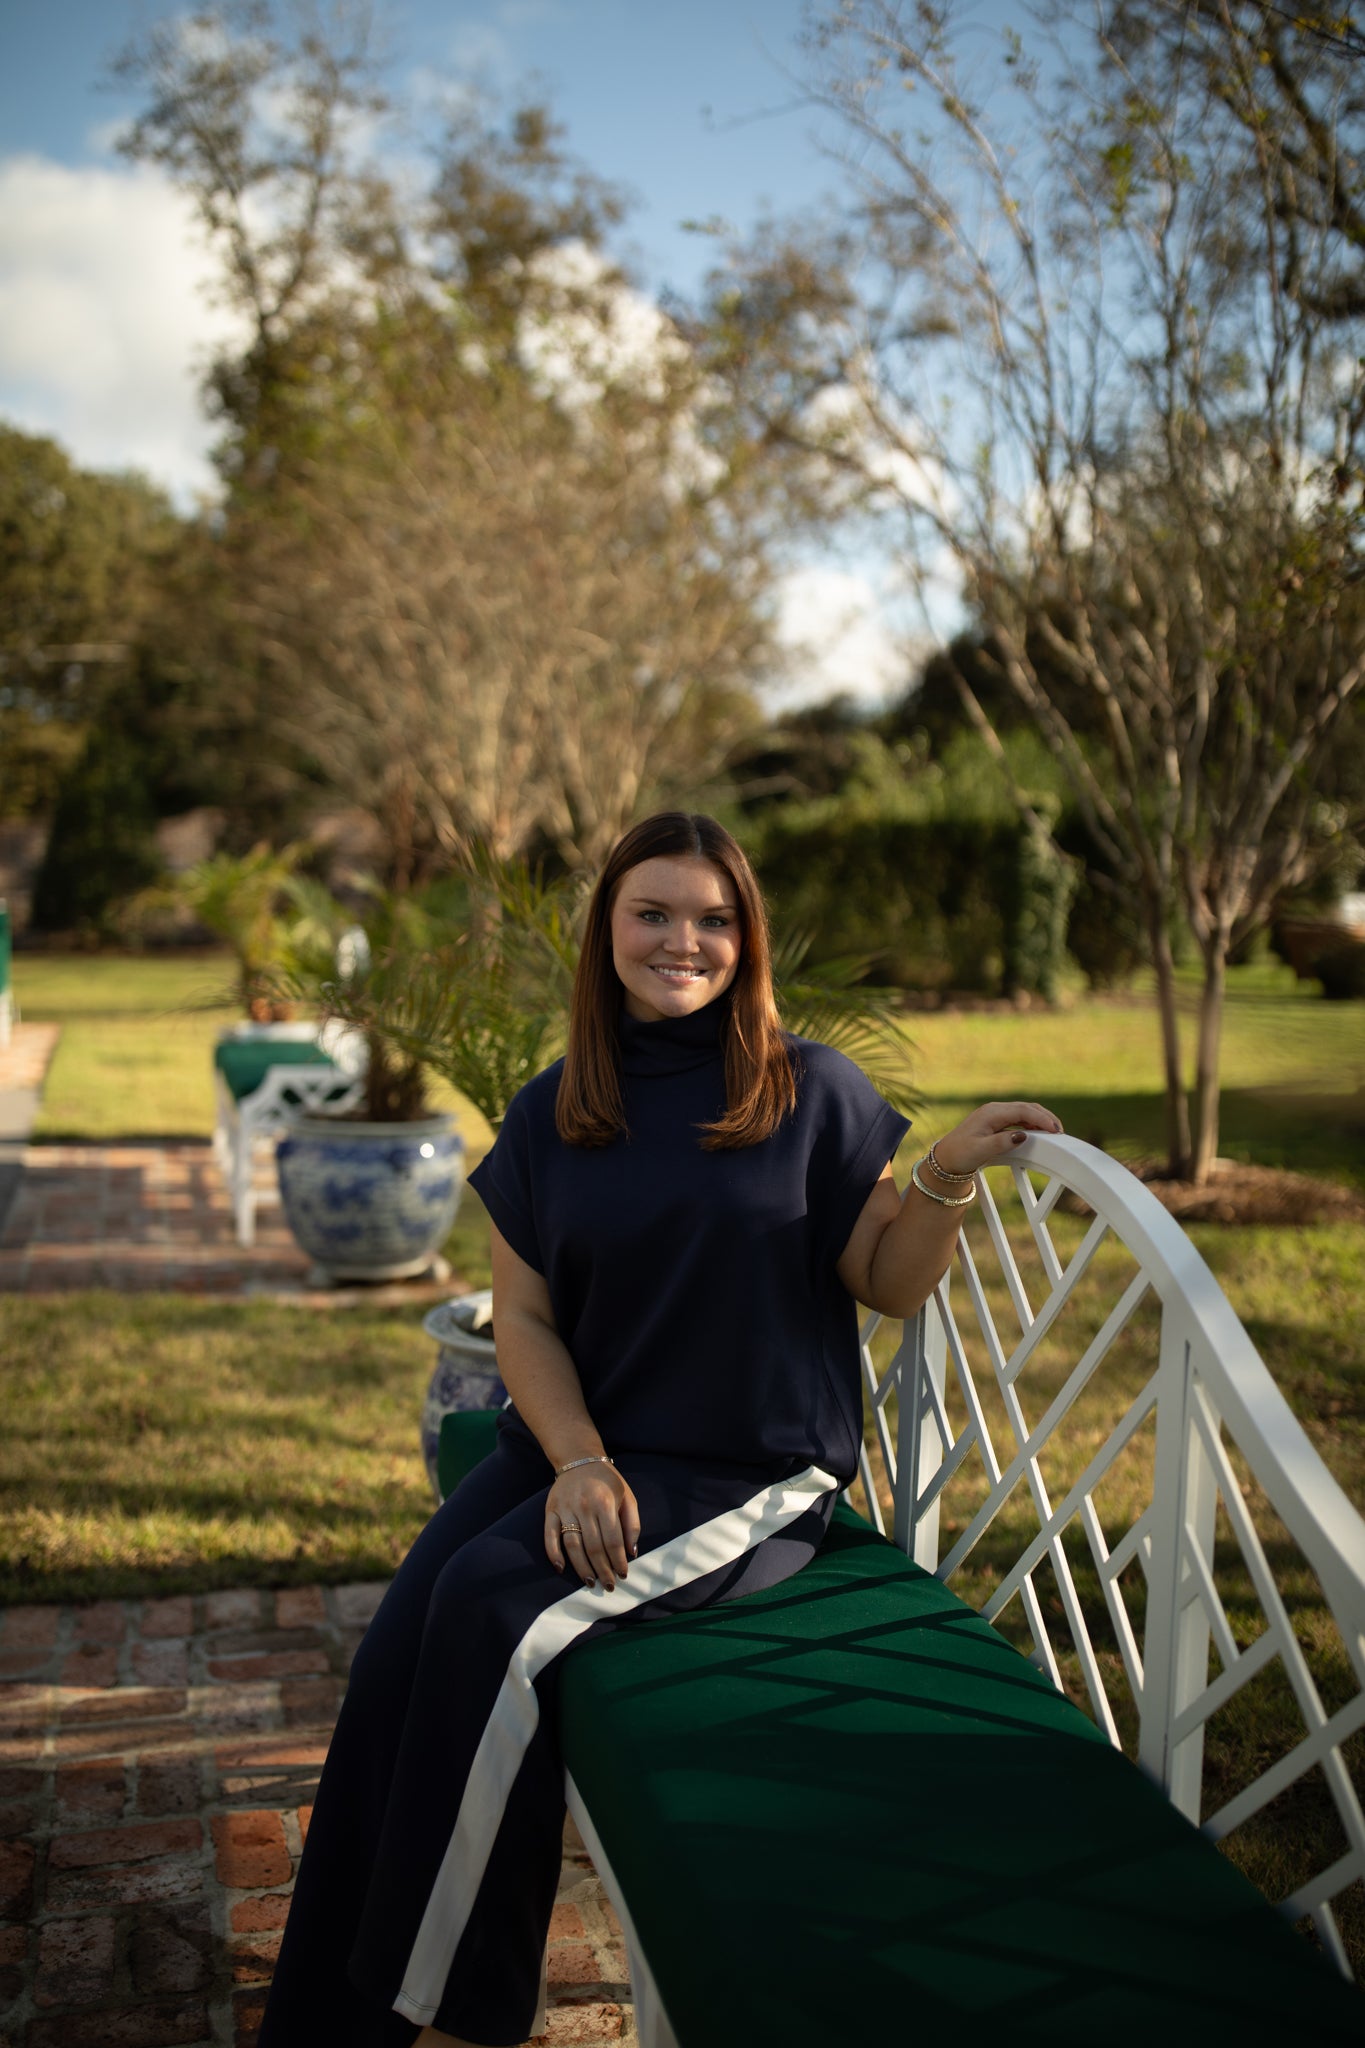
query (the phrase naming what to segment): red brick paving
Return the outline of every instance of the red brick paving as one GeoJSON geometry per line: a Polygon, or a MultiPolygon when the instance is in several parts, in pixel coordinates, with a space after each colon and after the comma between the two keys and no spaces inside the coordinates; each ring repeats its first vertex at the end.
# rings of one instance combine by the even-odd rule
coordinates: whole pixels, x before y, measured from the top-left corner
{"type": "Polygon", "coordinates": [[[206,1141],[115,1145],[39,1144],[26,1148],[23,1173],[0,1242],[0,1291],[62,1291],[80,1287],[107,1286],[132,1291],[162,1290],[204,1295],[301,1290],[310,1264],[292,1240],[278,1206],[258,1211],[256,1242],[249,1250],[236,1245],[226,1187],[206,1141]]]}
{"type": "MultiPolygon", "coordinates": [[[[0,2048],[253,2048],[321,1766],[354,1648],[384,1588],[355,1585],[19,1608],[0,1613],[0,2048]]],[[[44,1291],[99,1286],[234,1298],[273,1291],[320,1308],[350,1297],[384,1301],[389,1289],[313,1290],[277,1207],[258,1212],[256,1246],[237,1247],[225,1190],[207,1143],[31,1146],[0,1245],[0,1291],[44,1291]]],[[[548,2042],[560,2048],[599,2048],[636,2039],[620,1931],[577,1835],[569,1826],[550,1941],[548,2042]]],[[[0,1086],[39,1086],[56,1038],[55,1027],[31,1026],[0,1059],[0,1086]]],[[[394,1289],[403,1302],[449,1297],[450,1284],[394,1289]]]]}
{"type": "MultiPolygon", "coordinates": [[[[62,1292],[80,1288],[109,1287],[126,1291],[167,1291],[211,1298],[280,1294],[308,1305],[329,1306],[348,1300],[413,1302],[447,1300],[459,1283],[422,1281],[344,1288],[315,1288],[309,1284],[310,1262],[294,1242],[277,1204],[257,1209],[255,1244],[245,1249],[236,1243],[227,1191],[207,1141],[28,1145],[23,1172],[0,1238],[0,1292],[62,1292]]],[[[273,1163],[264,1156],[257,1169],[262,1188],[273,1173],[273,1163]]]]}
{"type": "MultiPolygon", "coordinates": [[[[382,1586],[356,1585],[9,1610],[0,1614],[0,1659],[23,1653],[26,1675],[0,1684],[0,1811],[16,1828],[0,1840],[0,2048],[252,2048],[311,1812],[312,1797],[357,1635],[374,1612],[382,1586]],[[187,1680],[176,1689],[141,1684],[148,1657],[168,1652],[181,1661],[187,1680]],[[113,1659],[113,1674],[96,1688],[72,1687],[73,1659],[113,1659]],[[297,1677],[280,1670],[302,1655],[319,1675],[297,1677]]],[[[547,2048],[599,2048],[636,2039],[621,1933],[580,1842],[568,1827],[550,1949],[547,2048]]]]}
{"type": "Polygon", "coordinates": [[[10,1044],[0,1048],[0,1089],[40,1089],[60,1034],[60,1026],[56,1024],[19,1023],[12,1026],[10,1044]]]}

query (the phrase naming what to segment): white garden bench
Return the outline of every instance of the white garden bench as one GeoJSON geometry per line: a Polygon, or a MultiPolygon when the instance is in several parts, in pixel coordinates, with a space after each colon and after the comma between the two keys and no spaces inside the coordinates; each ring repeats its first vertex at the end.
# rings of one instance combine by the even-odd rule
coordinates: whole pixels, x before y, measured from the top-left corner
{"type": "MultiPolygon", "coordinates": [[[[648,2048],[811,2048],[932,2033],[1173,2048],[1230,2039],[1317,2043],[1365,2040],[1365,2004],[1350,1978],[1334,1902],[1358,1913],[1365,1884],[1365,1819],[1347,1751],[1365,1725],[1365,1524],[1306,1438],[1192,1241],[1139,1181],[1101,1152],[1070,1138],[1030,1137],[1009,1169],[1022,1207],[999,1209],[985,1181],[951,1278],[898,1338],[870,1317],[862,1347],[873,1431],[859,1490],[880,1535],[844,1506],[813,1564],[774,1591],[590,1640],[569,1655],[561,1683],[571,1809],[626,1930],[640,2037],[648,2048]],[[1275,1683],[1281,1699],[1267,1726],[1298,1725],[1235,1786],[1205,1787],[1204,1728],[1222,1712],[1254,1719],[1256,1687],[1275,1683]],[[1260,1820],[1298,1863],[1274,1911],[1213,1844],[1260,1820]],[[1312,1776],[1318,1804],[1275,1823],[1271,1809],[1312,1776]],[[1095,1211],[1088,1224],[1056,1219],[1069,1190],[1095,1211]],[[978,1615],[951,1589],[974,1573],[978,1615]],[[1311,1643],[1295,1634],[1295,1611],[1313,1614],[1311,1643]],[[1325,1959],[1289,1923],[1311,1922],[1325,1959]]],[[[443,1425],[472,1461],[489,1418],[462,1416],[443,1425]]]]}
{"type": "Polygon", "coordinates": [[[222,1034],[215,1049],[216,1116],[213,1143],[215,1155],[229,1190],[238,1244],[248,1248],[254,1241],[256,1208],[279,1199],[276,1185],[261,1182],[255,1170],[259,1154],[274,1147],[294,1116],[301,1113],[339,1114],[354,1107],[363,1097],[366,1058],[363,1037],[342,1027],[309,1023],[256,1024],[242,1023],[222,1034]]]}

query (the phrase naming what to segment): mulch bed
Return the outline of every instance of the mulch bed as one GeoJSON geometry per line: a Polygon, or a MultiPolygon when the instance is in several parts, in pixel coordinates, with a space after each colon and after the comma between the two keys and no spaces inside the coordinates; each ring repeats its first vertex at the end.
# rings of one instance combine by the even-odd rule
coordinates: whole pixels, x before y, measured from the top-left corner
{"type": "Polygon", "coordinates": [[[1205,1221],[1244,1224],[1300,1225],[1344,1221],[1365,1222],[1365,1193],[1344,1184],[1287,1170],[1232,1161],[1217,1161],[1211,1179],[1203,1186],[1165,1178],[1163,1162],[1139,1159],[1128,1164],[1169,1212],[1182,1222],[1205,1221]]]}

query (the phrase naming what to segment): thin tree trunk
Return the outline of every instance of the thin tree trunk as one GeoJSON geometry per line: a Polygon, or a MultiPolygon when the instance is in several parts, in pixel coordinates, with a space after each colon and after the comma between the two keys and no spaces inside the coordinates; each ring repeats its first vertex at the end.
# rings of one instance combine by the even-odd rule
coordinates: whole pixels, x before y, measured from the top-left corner
{"type": "Polygon", "coordinates": [[[1220,1100],[1220,1049],[1226,978],[1226,945],[1216,933],[1205,956],[1205,969],[1199,1013],[1195,1092],[1195,1127],[1190,1178],[1197,1185],[1203,1185],[1210,1176],[1217,1155],[1220,1100]]]}
{"type": "Polygon", "coordinates": [[[1169,1174],[1174,1179],[1186,1178],[1191,1158],[1191,1142],[1188,1104],[1181,1073],[1174,962],[1161,905],[1149,905],[1149,928],[1157,985],[1157,995],[1162,1042],[1169,1174]]]}

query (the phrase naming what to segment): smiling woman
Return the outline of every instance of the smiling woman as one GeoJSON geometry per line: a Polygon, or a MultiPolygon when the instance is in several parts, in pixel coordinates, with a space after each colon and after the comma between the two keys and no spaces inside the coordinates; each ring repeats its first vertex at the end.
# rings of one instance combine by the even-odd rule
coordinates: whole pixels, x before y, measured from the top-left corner
{"type": "Polygon", "coordinates": [[[610,853],[588,908],[564,1058],[521,1088],[473,1181],[490,1214],[498,1365],[511,1396],[494,1451],[443,1505],[406,1560],[363,1642],[321,1785],[262,2033],[261,2048],[317,2039],[359,2048],[416,2038],[418,2047],[523,2042],[543,2025],[541,1968],[559,1861],[564,1786],[555,1732],[559,1658],[588,1633],[770,1587],[800,1569],[820,1546],[837,1493],[855,1473],[862,1430],[857,1301],[903,1316],[922,1303],[947,1265],[979,1165],[1006,1156],[1024,1128],[1058,1130],[1057,1118],[1036,1103],[992,1104],[973,1112],[918,1165],[903,1200],[889,1174],[906,1122],[841,1053],[783,1031],[774,997],[765,906],[745,853],[713,818],[668,812],[633,827],[610,853]]]}

